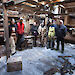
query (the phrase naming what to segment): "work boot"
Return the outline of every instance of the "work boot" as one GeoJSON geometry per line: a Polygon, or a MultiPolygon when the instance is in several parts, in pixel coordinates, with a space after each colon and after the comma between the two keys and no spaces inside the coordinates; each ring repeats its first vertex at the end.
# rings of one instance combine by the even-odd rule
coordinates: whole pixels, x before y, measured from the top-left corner
{"type": "Polygon", "coordinates": [[[61,51],[61,53],[64,53],[64,51],[61,51]]]}
{"type": "Polygon", "coordinates": [[[22,48],[17,48],[18,51],[22,51],[22,48]]]}
{"type": "Polygon", "coordinates": [[[64,53],[64,49],[62,49],[61,53],[64,53]]]}
{"type": "Polygon", "coordinates": [[[56,50],[56,48],[52,48],[55,50],[56,50]]]}
{"type": "Polygon", "coordinates": [[[54,48],[51,48],[51,50],[54,50],[54,48]]]}
{"type": "Polygon", "coordinates": [[[54,50],[58,51],[60,49],[57,48],[54,50]]]}
{"type": "Polygon", "coordinates": [[[12,55],[16,54],[16,52],[15,52],[10,55],[12,55]]]}

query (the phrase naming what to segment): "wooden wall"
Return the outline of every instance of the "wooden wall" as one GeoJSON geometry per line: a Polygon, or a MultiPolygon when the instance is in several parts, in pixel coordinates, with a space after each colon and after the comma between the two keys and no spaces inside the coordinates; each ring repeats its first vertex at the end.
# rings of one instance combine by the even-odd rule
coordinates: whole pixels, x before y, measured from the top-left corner
{"type": "Polygon", "coordinates": [[[69,20],[70,24],[71,25],[75,25],[75,19],[70,18],[70,22],[69,20]]]}

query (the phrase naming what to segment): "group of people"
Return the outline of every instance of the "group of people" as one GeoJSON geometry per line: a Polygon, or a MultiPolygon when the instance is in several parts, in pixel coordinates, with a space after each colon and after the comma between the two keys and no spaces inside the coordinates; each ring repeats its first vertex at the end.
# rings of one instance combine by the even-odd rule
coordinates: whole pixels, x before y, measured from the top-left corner
{"type": "MultiPolygon", "coordinates": [[[[46,26],[43,22],[39,25],[38,26],[36,21],[32,24],[30,24],[30,32],[34,37],[33,46],[36,47],[37,45],[36,41],[37,39],[38,34],[40,37],[40,42],[41,42],[40,46],[43,46],[41,47],[45,46],[48,48],[46,49],[51,48],[51,50],[56,49],[54,47],[55,43],[55,39],[57,43],[57,47],[56,50],[59,50],[60,40],[61,42],[61,51],[63,54],[64,50],[64,37],[66,36],[67,30],[66,26],[64,25],[62,20],[57,19],[55,24],[54,24],[52,19],[52,22],[48,22],[48,23],[46,26]]],[[[17,23],[16,24],[13,18],[10,22],[9,29],[9,42],[11,49],[11,53],[12,55],[16,53],[16,49],[21,50],[22,50],[21,45],[24,41],[24,32],[25,26],[23,22],[23,19],[19,19],[21,20],[17,23]],[[15,43],[13,36],[12,38],[12,33],[15,32],[16,33],[17,41],[15,46],[15,43]]]]}
{"type": "Polygon", "coordinates": [[[53,19],[51,23],[50,20],[46,26],[43,22],[38,26],[36,22],[33,23],[35,24],[31,24],[31,30],[30,30],[33,36],[34,35],[35,36],[35,40],[34,44],[36,47],[36,42],[38,34],[40,37],[40,42],[41,42],[40,46],[43,46],[41,47],[45,46],[48,48],[46,49],[51,48],[51,50],[55,49],[58,50],[59,50],[59,46],[61,41],[61,51],[63,54],[64,50],[64,37],[66,36],[67,32],[67,27],[64,25],[62,20],[57,19],[54,25],[53,21],[53,19]],[[54,48],[55,42],[56,40],[57,44],[57,46],[58,47],[54,48]]]}
{"type": "Polygon", "coordinates": [[[22,48],[21,49],[21,44],[24,40],[24,31],[25,25],[24,27],[23,19],[20,19],[20,20],[17,24],[14,19],[11,19],[10,24],[8,27],[9,31],[9,43],[11,50],[11,55],[14,55],[16,53],[16,49],[21,50],[22,48]],[[15,33],[17,38],[17,41],[15,46],[14,36],[13,38],[13,33],[15,33]]]}
{"type": "Polygon", "coordinates": [[[56,50],[59,50],[59,46],[61,41],[61,51],[63,54],[64,50],[64,37],[66,36],[67,32],[67,27],[64,25],[62,20],[57,19],[56,22],[56,24],[53,24],[53,22],[49,24],[51,26],[48,26],[48,47],[47,48],[51,47],[52,50],[56,48],[54,48],[55,43],[55,39],[56,39],[57,45],[56,50]]]}

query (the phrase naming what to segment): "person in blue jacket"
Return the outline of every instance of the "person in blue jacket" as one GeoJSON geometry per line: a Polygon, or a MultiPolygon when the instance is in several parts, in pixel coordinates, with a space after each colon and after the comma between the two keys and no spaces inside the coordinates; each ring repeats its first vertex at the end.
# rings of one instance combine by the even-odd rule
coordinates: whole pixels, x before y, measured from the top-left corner
{"type": "Polygon", "coordinates": [[[57,38],[57,49],[55,50],[59,50],[59,44],[61,40],[61,44],[62,50],[61,48],[62,52],[61,50],[62,54],[64,51],[64,38],[66,35],[67,31],[67,27],[64,25],[62,20],[57,20],[57,25],[55,27],[55,34],[57,38]]]}
{"type": "Polygon", "coordinates": [[[33,44],[35,48],[37,46],[36,42],[38,33],[38,29],[37,22],[35,20],[34,24],[31,24],[31,27],[30,31],[33,36],[34,36],[34,39],[33,44]]]}

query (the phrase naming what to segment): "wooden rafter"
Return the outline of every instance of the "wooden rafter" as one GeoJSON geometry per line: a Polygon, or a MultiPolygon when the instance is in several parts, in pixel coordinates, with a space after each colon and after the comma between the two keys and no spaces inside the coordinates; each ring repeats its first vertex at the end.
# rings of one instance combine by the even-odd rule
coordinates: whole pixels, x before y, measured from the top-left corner
{"type": "Polygon", "coordinates": [[[40,9],[34,7],[30,7],[30,6],[23,4],[25,5],[18,5],[10,7],[7,8],[11,10],[17,10],[15,11],[20,10],[23,8],[23,10],[25,10],[35,12],[39,11],[40,9]],[[13,8],[12,9],[12,7],[13,7],[13,8]],[[18,8],[15,8],[16,7],[18,8]]]}
{"type": "Polygon", "coordinates": [[[30,3],[38,6],[38,5],[42,7],[43,8],[45,6],[35,1],[31,0],[27,0],[25,1],[30,3]]]}
{"type": "Polygon", "coordinates": [[[35,7],[37,8],[29,6],[23,3],[24,4],[19,4],[12,6],[11,6],[7,8],[12,10],[15,9],[16,6],[18,11],[19,8],[19,11],[22,7],[24,11],[26,8],[27,11],[36,12],[40,10],[40,8],[35,7]]]}
{"type": "Polygon", "coordinates": [[[35,12],[27,10],[26,9],[20,12],[23,12],[21,13],[28,14],[33,14],[35,12]]]}
{"type": "Polygon", "coordinates": [[[23,2],[22,4],[27,5],[29,7],[35,8],[33,9],[37,11],[38,10],[40,10],[40,8],[35,5],[37,7],[33,7],[34,5],[30,3],[28,5],[27,2],[23,2]]]}
{"type": "MultiPolygon", "coordinates": [[[[35,1],[31,0],[23,0],[23,2],[15,4],[16,5],[22,4],[22,3],[26,2],[31,4],[36,5],[37,9],[36,7],[36,10],[44,9],[44,5],[41,4],[35,1]]],[[[9,7],[11,7],[10,5],[9,7]]]]}
{"type": "Polygon", "coordinates": [[[25,2],[29,3],[33,5],[36,5],[36,11],[39,11],[40,9],[44,9],[44,5],[41,4],[35,1],[31,0],[26,0],[25,2]]]}
{"type": "MultiPolygon", "coordinates": [[[[4,29],[5,33],[3,34],[5,34],[6,42],[6,52],[7,60],[10,56],[10,52],[9,43],[9,34],[8,27],[8,23],[7,10],[6,8],[3,4],[3,8],[4,18],[3,25],[4,23],[4,29]]],[[[3,2],[5,1],[3,0],[2,0],[3,2]]]]}

